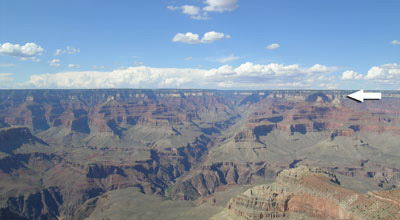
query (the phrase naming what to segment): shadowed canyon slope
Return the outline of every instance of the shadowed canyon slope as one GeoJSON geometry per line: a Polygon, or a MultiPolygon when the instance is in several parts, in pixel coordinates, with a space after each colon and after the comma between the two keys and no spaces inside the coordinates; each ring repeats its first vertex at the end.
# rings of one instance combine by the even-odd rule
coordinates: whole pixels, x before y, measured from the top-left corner
{"type": "MultiPolygon", "coordinates": [[[[122,90],[0,90],[0,219],[86,219],[93,219],[93,215],[100,216],[97,207],[103,207],[107,198],[114,198],[119,190],[134,189],[147,196],[156,195],[165,200],[177,201],[186,200],[200,202],[236,185],[254,184],[257,178],[275,178],[282,170],[303,165],[322,168],[333,175],[341,175],[347,182],[346,187],[364,196],[363,192],[374,190],[393,190],[400,185],[400,92],[384,92],[382,100],[359,103],[346,99],[347,91],[225,91],[203,90],[122,90]]],[[[380,191],[376,195],[385,198],[387,191],[380,191]]]]}

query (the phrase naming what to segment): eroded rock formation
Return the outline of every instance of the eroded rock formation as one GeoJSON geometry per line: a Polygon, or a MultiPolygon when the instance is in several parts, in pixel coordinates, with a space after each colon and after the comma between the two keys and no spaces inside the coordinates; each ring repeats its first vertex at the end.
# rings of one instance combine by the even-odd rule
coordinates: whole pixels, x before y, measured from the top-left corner
{"type": "Polygon", "coordinates": [[[236,197],[231,199],[224,211],[216,215],[212,219],[304,219],[349,219],[353,220],[390,219],[400,219],[400,198],[399,190],[383,191],[371,192],[364,194],[351,191],[340,186],[340,182],[334,174],[319,168],[312,168],[301,166],[294,169],[285,170],[280,173],[273,184],[257,186],[236,197]]]}

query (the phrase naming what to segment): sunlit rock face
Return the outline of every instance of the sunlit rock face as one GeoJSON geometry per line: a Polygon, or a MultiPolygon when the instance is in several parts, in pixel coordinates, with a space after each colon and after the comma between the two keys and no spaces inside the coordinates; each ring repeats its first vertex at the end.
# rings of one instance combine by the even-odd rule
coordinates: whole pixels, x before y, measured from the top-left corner
{"type": "Polygon", "coordinates": [[[277,177],[274,183],[269,185],[260,185],[250,189],[238,196],[231,199],[225,210],[213,217],[212,219],[320,219],[383,219],[398,219],[400,216],[400,195],[399,190],[369,192],[365,194],[354,192],[340,186],[340,182],[334,174],[319,168],[310,168],[303,166],[297,168],[282,171],[277,177]],[[382,196],[385,195],[387,199],[382,196]]]}

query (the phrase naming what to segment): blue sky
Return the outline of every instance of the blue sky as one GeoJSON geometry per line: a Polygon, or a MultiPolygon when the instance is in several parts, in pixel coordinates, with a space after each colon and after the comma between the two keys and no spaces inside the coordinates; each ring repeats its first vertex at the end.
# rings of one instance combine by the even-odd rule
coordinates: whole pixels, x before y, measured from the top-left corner
{"type": "Polygon", "coordinates": [[[400,89],[400,0],[337,0],[333,1],[317,0],[147,0],[121,1],[40,1],[0,0],[0,88],[202,88],[227,89],[400,89]]]}

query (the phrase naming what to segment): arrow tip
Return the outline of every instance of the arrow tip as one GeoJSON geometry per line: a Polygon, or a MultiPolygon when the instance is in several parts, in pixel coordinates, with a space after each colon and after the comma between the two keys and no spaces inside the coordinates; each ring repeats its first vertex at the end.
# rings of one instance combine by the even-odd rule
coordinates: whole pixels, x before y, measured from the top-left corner
{"type": "Polygon", "coordinates": [[[363,96],[364,90],[360,90],[358,91],[353,93],[349,95],[346,96],[352,99],[357,101],[362,102],[364,101],[364,97],[363,96]]]}

